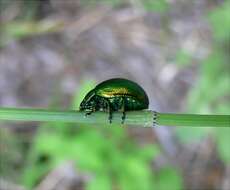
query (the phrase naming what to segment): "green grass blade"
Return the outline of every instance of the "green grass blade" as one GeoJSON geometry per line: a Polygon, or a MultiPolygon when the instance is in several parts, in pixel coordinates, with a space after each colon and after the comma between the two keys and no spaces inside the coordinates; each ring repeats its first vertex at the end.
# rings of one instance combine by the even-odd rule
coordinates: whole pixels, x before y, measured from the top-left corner
{"type": "MultiPolygon", "coordinates": [[[[108,113],[104,112],[96,112],[86,117],[84,112],[74,111],[60,111],[50,110],[34,109],[4,108],[0,108],[0,120],[9,121],[32,121],[55,122],[72,122],[80,124],[108,124],[108,113]]],[[[183,114],[161,113],[157,113],[156,120],[156,125],[175,126],[201,127],[230,127],[230,115],[207,115],[183,114]]],[[[126,112],[125,125],[136,125],[146,127],[150,127],[154,126],[155,112],[151,111],[134,111],[126,112]]],[[[121,124],[122,112],[114,112],[112,120],[113,124],[121,124]]]]}

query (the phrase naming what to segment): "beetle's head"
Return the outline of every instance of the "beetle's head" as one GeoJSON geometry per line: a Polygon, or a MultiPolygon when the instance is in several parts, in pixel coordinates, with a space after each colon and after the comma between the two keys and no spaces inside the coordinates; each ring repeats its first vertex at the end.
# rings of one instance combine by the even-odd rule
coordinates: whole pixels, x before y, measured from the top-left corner
{"type": "Polygon", "coordinates": [[[95,98],[95,94],[94,90],[91,90],[85,97],[81,103],[80,106],[80,111],[92,112],[95,108],[95,104],[96,104],[95,100],[94,96],[95,98]]]}

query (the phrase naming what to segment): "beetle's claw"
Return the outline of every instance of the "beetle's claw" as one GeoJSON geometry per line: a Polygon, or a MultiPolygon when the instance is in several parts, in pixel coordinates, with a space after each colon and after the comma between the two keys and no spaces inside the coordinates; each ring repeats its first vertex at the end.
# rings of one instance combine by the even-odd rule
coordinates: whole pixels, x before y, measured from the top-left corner
{"type": "Polygon", "coordinates": [[[126,117],[126,114],[127,113],[123,112],[121,124],[125,124],[124,123],[126,117]]]}
{"type": "Polygon", "coordinates": [[[112,122],[112,113],[110,111],[109,115],[109,119],[108,117],[109,121],[110,125],[112,122]]]}

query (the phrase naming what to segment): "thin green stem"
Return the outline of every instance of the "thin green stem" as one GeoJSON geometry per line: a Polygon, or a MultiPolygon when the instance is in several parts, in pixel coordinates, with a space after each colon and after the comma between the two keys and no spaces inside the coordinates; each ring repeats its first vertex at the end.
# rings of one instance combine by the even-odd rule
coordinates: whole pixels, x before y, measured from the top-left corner
{"type": "MultiPolygon", "coordinates": [[[[158,113],[151,111],[131,111],[126,113],[126,118],[124,124],[128,125],[135,126],[151,127],[155,125],[158,126],[162,125],[169,126],[206,127],[230,127],[230,115],[205,115],[183,114],[158,113]]],[[[14,108],[0,108],[0,120],[9,121],[29,121],[58,122],[71,122],[81,124],[109,124],[108,119],[108,113],[102,112],[96,112],[86,117],[84,112],[74,111],[57,111],[51,110],[14,108]]],[[[112,122],[115,124],[121,125],[121,121],[122,113],[118,112],[114,112],[112,122]]]]}
{"type": "MultiPolygon", "coordinates": [[[[33,121],[54,122],[52,121],[59,122],[69,122],[81,124],[109,124],[108,115],[108,113],[102,112],[97,112],[90,114],[92,115],[85,116],[85,112],[73,111],[61,111],[51,110],[33,109],[29,109],[7,108],[0,108],[0,120],[11,121],[33,121]]],[[[136,111],[134,112],[130,112],[126,115],[125,124],[132,125],[139,125],[148,126],[148,127],[152,126],[152,112],[150,111],[136,111]]],[[[114,112],[113,115],[112,122],[115,124],[121,124],[121,121],[122,113],[118,112],[114,112]]]]}
{"type": "Polygon", "coordinates": [[[157,121],[158,125],[173,126],[182,126],[201,127],[230,127],[230,115],[208,115],[188,114],[182,114],[164,113],[158,113],[157,116],[157,121]]]}

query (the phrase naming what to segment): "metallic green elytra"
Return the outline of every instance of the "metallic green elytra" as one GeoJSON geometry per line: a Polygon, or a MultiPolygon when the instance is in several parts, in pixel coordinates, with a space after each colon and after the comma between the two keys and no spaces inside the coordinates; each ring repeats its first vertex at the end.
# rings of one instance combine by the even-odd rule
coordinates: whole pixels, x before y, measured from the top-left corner
{"type": "Polygon", "coordinates": [[[132,81],[126,79],[118,78],[114,78],[105,81],[99,84],[93,89],[89,91],[83,100],[80,105],[80,111],[85,111],[87,116],[93,112],[98,111],[104,111],[109,112],[109,118],[110,124],[112,121],[112,111],[122,111],[123,113],[122,119],[122,123],[124,123],[125,117],[125,111],[138,110],[147,109],[149,104],[148,97],[142,87],[136,83],[132,81]]]}

